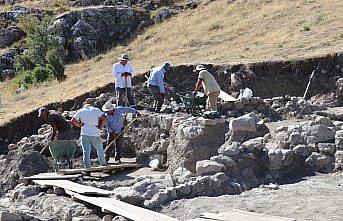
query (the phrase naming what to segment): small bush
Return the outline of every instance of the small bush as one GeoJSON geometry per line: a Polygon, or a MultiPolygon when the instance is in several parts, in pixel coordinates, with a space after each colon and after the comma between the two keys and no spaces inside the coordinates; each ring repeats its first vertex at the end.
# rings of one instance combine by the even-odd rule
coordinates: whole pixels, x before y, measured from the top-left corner
{"type": "Polygon", "coordinates": [[[311,30],[309,25],[307,24],[306,23],[303,27],[302,31],[310,31],[311,30]]]}
{"type": "Polygon", "coordinates": [[[17,55],[15,58],[15,66],[17,70],[21,71],[25,71],[32,70],[35,66],[35,65],[31,60],[31,59],[28,55],[24,54],[20,54],[22,55],[17,55]]]}
{"type": "Polygon", "coordinates": [[[22,84],[25,88],[29,88],[34,82],[33,75],[32,77],[32,72],[30,71],[21,71],[17,76],[15,81],[15,85],[16,83],[17,87],[20,87],[22,84]]]}
{"type": "Polygon", "coordinates": [[[36,83],[41,83],[53,78],[53,71],[48,68],[39,66],[39,67],[34,68],[32,71],[32,75],[36,83]]]}
{"type": "Polygon", "coordinates": [[[57,51],[53,50],[51,50],[47,52],[47,54],[46,59],[48,63],[46,67],[51,70],[54,76],[59,82],[64,80],[67,77],[64,74],[65,69],[63,63],[61,59],[58,55],[57,51]]]}

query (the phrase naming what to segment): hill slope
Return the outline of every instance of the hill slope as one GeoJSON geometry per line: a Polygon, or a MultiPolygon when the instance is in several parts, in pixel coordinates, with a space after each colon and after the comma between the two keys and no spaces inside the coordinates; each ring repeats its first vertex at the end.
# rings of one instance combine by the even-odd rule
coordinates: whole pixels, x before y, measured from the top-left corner
{"type": "Polygon", "coordinates": [[[138,73],[146,70],[152,65],[158,65],[167,60],[174,64],[185,63],[214,63],[245,62],[282,59],[297,59],[303,57],[316,56],[342,50],[343,46],[343,2],[339,0],[272,0],[238,0],[234,1],[218,0],[207,4],[203,4],[195,10],[184,12],[165,22],[154,26],[146,30],[144,34],[139,36],[127,46],[119,46],[109,53],[90,60],[68,66],[66,72],[69,78],[65,82],[58,84],[54,82],[46,86],[32,89],[19,96],[13,96],[13,90],[9,84],[0,85],[1,97],[0,124],[11,118],[50,102],[62,100],[73,97],[109,82],[113,81],[111,71],[113,63],[122,52],[126,52],[133,58],[132,63],[138,73]]]}

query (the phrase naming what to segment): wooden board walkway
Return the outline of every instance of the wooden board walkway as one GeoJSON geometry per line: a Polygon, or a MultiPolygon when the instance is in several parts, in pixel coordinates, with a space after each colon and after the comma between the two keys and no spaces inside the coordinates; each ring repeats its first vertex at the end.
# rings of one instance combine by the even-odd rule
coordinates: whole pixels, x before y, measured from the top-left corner
{"type": "Polygon", "coordinates": [[[111,191],[101,189],[93,187],[80,184],[66,180],[33,180],[33,182],[39,185],[46,186],[53,186],[63,188],[66,192],[67,190],[72,191],[81,194],[88,195],[107,196],[108,196],[114,193],[111,191]]]}
{"type": "Polygon", "coordinates": [[[20,179],[20,181],[23,180],[73,180],[78,178],[82,176],[82,174],[65,175],[56,173],[41,173],[28,177],[24,177],[20,179]]]}
{"type": "Polygon", "coordinates": [[[219,213],[218,214],[214,213],[207,213],[201,214],[200,218],[196,218],[187,221],[296,221],[295,219],[268,215],[258,213],[250,212],[243,211],[235,209],[229,209],[225,212],[219,213]]]}
{"type": "Polygon", "coordinates": [[[104,210],[110,211],[114,213],[135,221],[178,221],[180,220],[153,211],[136,206],[117,200],[115,198],[101,197],[94,197],[86,196],[76,193],[72,191],[67,191],[65,192],[73,198],[92,204],[101,208],[104,210]]]}
{"type": "Polygon", "coordinates": [[[87,168],[69,169],[63,169],[58,171],[58,173],[66,175],[84,173],[98,172],[115,171],[122,170],[130,168],[138,168],[143,167],[139,164],[133,163],[121,163],[123,164],[118,164],[106,166],[102,166],[87,168]]]}

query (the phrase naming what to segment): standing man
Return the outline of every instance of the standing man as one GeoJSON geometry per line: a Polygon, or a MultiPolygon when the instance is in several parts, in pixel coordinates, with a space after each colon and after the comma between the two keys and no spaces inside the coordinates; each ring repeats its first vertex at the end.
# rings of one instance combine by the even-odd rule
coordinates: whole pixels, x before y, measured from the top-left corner
{"type": "Polygon", "coordinates": [[[38,111],[38,118],[52,126],[52,133],[51,140],[68,140],[69,138],[69,134],[71,126],[71,125],[62,115],[58,113],[53,111],[49,111],[46,107],[41,107],[38,111]]]}
{"type": "Polygon", "coordinates": [[[114,152],[115,161],[119,163],[121,162],[121,153],[123,141],[123,133],[121,133],[123,129],[123,114],[128,113],[133,113],[137,115],[138,116],[140,116],[140,113],[135,110],[134,108],[126,107],[116,107],[110,102],[106,102],[102,108],[102,109],[105,113],[106,119],[106,129],[108,133],[107,140],[107,147],[114,140],[115,140],[111,146],[106,151],[106,161],[108,162],[110,158],[113,154],[114,152]]]}
{"type": "Polygon", "coordinates": [[[169,62],[165,62],[162,66],[157,68],[153,68],[150,73],[150,75],[148,79],[148,88],[154,99],[154,111],[159,112],[163,104],[165,96],[165,90],[163,81],[164,77],[164,74],[169,71],[171,66],[169,62]]]}
{"type": "Polygon", "coordinates": [[[127,101],[130,106],[136,105],[135,104],[132,93],[131,77],[134,75],[134,70],[130,64],[129,62],[129,58],[127,54],[123,54],[119,59],[119,61],[114,64],[113,68],[113,72],[115,80],[115,87],[117,99],[117,105],[120,106],[128,106],[127,101]]]}
{"type": "Polygon", "coordinates": [[[84,104],[84,107],[77,112],[72,118],[71,123],[76,126],[81,128],[81,144],[83,151],[83,160],[85,168],[90,168],[91,166],[90,153],[91,155],[91,148],[92,146],[96,149],[99,161],[101,166],[105,166],[106,164],[102,140],[100,136],[100,132],[104,127],[106,119],[105,115],[103,113],[100,109],[93,107],[95,100],[94,98],[87,98],[84,104]]]}
{"type": "Polygon", "coordinates": [[[212,74],[208,71],[206,69],[203,65],[197,65],[195,70],[192,71],[198,73],[198,80],[196,84],[195,89],[193,93],[194,95],[199,91],[201,86],[203,86],[205,96],[208,96],[207,103],[208,109],[212,111],[216,111],[217,113],[217,101],[221,90],[219,85],[212,74]]]}

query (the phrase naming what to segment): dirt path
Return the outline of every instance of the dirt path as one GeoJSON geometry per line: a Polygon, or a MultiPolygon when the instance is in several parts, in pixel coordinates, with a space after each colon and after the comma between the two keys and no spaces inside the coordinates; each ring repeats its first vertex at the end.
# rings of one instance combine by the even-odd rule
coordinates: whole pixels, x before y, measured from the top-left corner
{"type": "Polygon", "coordinates": [[[175,201],[160,212],[185,220],[197,217],[202,213],[207,212],[223,212],[228,208],[232,208],[266,214],[294,218],[298,221],[338,221],[343,220],[343,173],[336,173],[327,175],[319,174],[315,176],[307,177],[300,180],[294,180],[280,186],[279,190],[271,190],[264,188],[258,188],[245,192],[240,195],[228,195],[217,197],[200,197],[192,199],[182,200],[175,201]]]}

